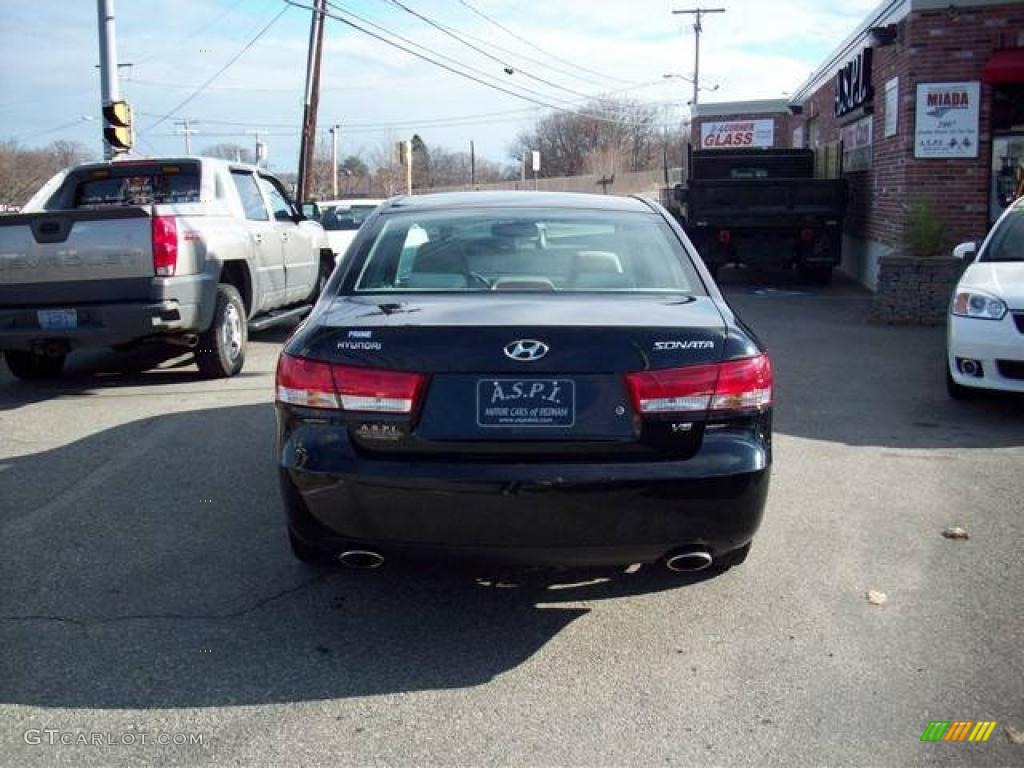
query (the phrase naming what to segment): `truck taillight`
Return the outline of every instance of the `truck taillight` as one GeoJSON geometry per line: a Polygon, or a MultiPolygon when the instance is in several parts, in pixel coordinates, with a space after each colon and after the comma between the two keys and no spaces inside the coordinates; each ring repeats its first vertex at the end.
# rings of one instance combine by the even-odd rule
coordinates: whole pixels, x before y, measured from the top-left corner
{"type": "Polygon", "coordinates": [[[763,408],[772,403],[772,374],[770,360],[765,354],[754,357],[720,363],[632,373],[626,375],[626,384],[636,412],[643,415],[704,412],[709,411],[717,414],[763,408]]]}
{"type": "Polygon", "coordinates": [[[176,220],[173,216],[153,216],[152,221],[152,252],[154,272],[159,276],[173,276],[176,270],[178,250],[178,242],[176,220]]]}
{"type": "Polygon", "coordinates": [[[281,354],[278,362],[276,381],[277,401],[307,407],[345,410],[343,411],[409,414],[415,411],[428,379],[424,374],[338,365],[281,354]]]}

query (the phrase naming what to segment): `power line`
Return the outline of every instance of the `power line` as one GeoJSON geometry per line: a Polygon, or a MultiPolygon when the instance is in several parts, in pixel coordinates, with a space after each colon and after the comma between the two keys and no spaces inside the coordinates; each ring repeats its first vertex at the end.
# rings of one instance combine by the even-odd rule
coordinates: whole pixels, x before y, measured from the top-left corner
{"type": "MultiPolygon", "coordinates": [[[[446,127],[450,125],[468,125],[478,123],[499,122],[498,118],[507,118],[511,120],[517,120],[530,113],[538,111],[540,107],[527,107],[500,111],[441,117],[360,123],[349,121],[344,121],[345,126],[350,129],[382,129],[392,127],[417,126],[434,127],[446,127]]],[[[203,117],[203,124],[245,127],[255,124],[272,128],[292,128],[294,123],[278,123],[260,120],[236,121],[203,117]]],[[[608,93],[608,95],[659,85],[662,81],[651,81],[608,93]]],[[[677,103],[675,99],[645,102],[652,106],[677,103]]],[[[158,113],[137,112],[142,117],[158,117],[158,113]]],[[[579,102],[578,106],[585,106],[585,102],[579,102]]],[[[179,135],[177,134],[154,134],[158,135],[179,135]]]]}
{"type": "MultiPolygon", "coordinates": [[[[182,42],[185,40],[191,40],[206,32],[234,11],[245,0],[237,0],[213,19],[196,30],[186,35],[182,42]]],[[[166,50],[133,61],[133,66],[138,66],[154,60],[166,57],[170,52],[166,50]]]]}
{"type": "Polygon", "coordinates": [[[528,39],[518,34],[464,0],[459,0],[461,5],[505,32],[517,40],[555,60],[579,70],[606,80],[611,80],[623,83],[628,82],[617,77],[603,74],[581,66],[569,60],[555,55],[537,45],[528,39]]]}
{"type": "MultiPolygon", "coordinates": [[[[350,10],[335,2],[328,2],[329,6],[339,12],[356,19],[365,24],[409,45],[426,52],[432,56],[451,63],[455,66],[489,80],[495,79],[493,75],[487,72],[446,54],[434,50],[424,45],[393,31],[374,21],[350,10]]],[[[518,84],[496,85],[488,81],[483,83],[488,86],[509,93],[507,89],[512,88],[539,98],[549,98],[568,104],[568,99],[551,95],[547,95],[518,84]]],[[[429,57],[407,49],[388,40],[378,37],[387,43],[439,66],[444,66],[429,57]]],[[[357,29],[377,37],[349,20],[333,16],[332,17],[357,29]]],[[[445,66],[443,67],[463,76],[468,76],[462,71],[455,71],[445,66]]]]}
{"type": "MultiPolygon", "coordinates": [[[[529,102],[560,112],[576,114],[598,121],[622,125],[638,125],[634,122],[625,121],[566,108],[541,99],[550,99],[561,100],[556,97],[542,96],[536,98],[493,83],[448,65],[435,59],[386,38],[334,13],[327,11],[325,15],[406,53],[455,74],[490,88],[529,102]]],[[[295,0],[284,0],[284,2],[307,11],[313,11],[312,7],[303,5],[295,0]]],[[[329,3],[330,7],[337,9],[335,3],[329,3]]],[[[342,9],[343,13],[352,14],[342,9]]],[[[426,47],[416,44],[420,48],[426,47]]]]}
{"type": "Polygon", "coordinates": [[[146,129],[142,133],[151,131],[171,117],[179,110],[199,96],[211,83],[231,66],[263,36],[288,10],[287,4],[277,14],[226,63],[191,94],[146,129]]]}
{"type": "MultiPolygon", "coordinates": [[[[340,12],[357,19],[360,23],[365,24],[403,42],[425,51],[431,55],[446,61],[450,61],[463,70],[474,73],[489,80],[482,84],[508,93],[509,87],[538,98],[558,101],[562,106],[550,104],[547,100],[541,104],[550,107],[548,108],[565,112],[564,106],[571,106],[573,112],[578,107],[578,102],[563,96],[557,96],[539,91],[517,84],[507,84],[496,85],[488,81],[496,79],[493,75],[470,65],[458,58],[442,53],[401,35],[377,23],[373,19],[360,15],[336,2],[329,0],[328,5],[340,12]]],[[[592,101],[596,95],[570,89],[563,89],[575,95],[580,96],[588,101],[592,101]]],[[[346,19],[340,18],[341,22],[357,29],[358,25],[353,24],[346,19]]],[[[631,84],[631,88],[646,85],[641,83],[631,84]]],[[[535,99],[526,99],[534,103],[542,103],[535,99]]],[[[392,0],[380,0],[389,4],[392,0]]],[[[383,40],[390,45],[394,41],[383,40]]],[[[466,76],[463,72],[457,72],[456,74],[466,76]]],[[[559,88],[557,84],[551,83],[554,87],[559,88]]],[[[406,51],[418,55],[415,51],[406,51]]],[[[395,46],[403,50],[407,50],[399,46],[395,46]]],[[[541,82],[548,83],[549,81],[541,80],[541,82]]],[[[436,65],[437,61],[430,61],[436,65]]],[[[495,58],[500,63],[501,59],[495,58]]],[[[623,90],[629,90],[630,88],[624,88],[623,90]]],[[[292,0],[285,0],[286,3],[292,0]]],[[[428,56],[426,60],[431,60],[428,56]]],[[[512,95],[520,95],[516,93],[512,95]]]]}
{"type": "Polygon", "coordinates": [[[74,121],[41,131],[35,131],[18,136],[13,137],[12,141],[21,141],[27,138],[32,137],[44,136],[74,127],[93,120],[91,116],[82,115],[74,121]]]}
{"type": "Polygon", "coordinates": [[[508,62],[494,55],[466,39],[453,29],[422,14],[406,5],[398,0],[386,0],[391,4],[403,10],[473,50],[501,65],[506,73],[510,76],[517,73],[548,86],[578,96],[587,96],[587,94],[574,89],[563,86],[519,68],[514,67],[508,62]]]}
{"type": "Polygon", "coordinates": [[[483,39],[464,30],[460,30],[461,35],[483,45],[487,45],[505,54],[551,70],[561,75],[602,88],[607,87],[613,80],[622,83],[631,82],[615,78],[608,78],[603,81],[581,75],[533,57],[528,56],[520,51],[516,51],[500,45],[492,41],[483,39]]]}

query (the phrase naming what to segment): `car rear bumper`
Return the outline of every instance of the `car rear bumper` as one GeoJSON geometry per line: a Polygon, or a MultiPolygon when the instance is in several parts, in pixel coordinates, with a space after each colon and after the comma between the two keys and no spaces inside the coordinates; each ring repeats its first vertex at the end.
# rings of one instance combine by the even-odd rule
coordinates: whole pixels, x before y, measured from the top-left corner
{"type": "Polygon", "coordinates": [[[684,461],[537,464],[459,463],[370,459],[353,454],[346,438],[338,434],[324,445],[299,431],[279,441],[280,481],[292,532],[301,540],[334,555],[346,549],[370,549],[386,556],[419,553],[506,562],[551,565],[605,565],[655,561],[678,547],[703,547],[716,557],[749,543],[761,522],[769,484],[770,447],[761,441],[732,434],[707,435],[699,454],[684,461]],[[311,452],[330,451],[332,468],[309,469],[311,452]]]}
{"type": "Polygon", "coordinates": [[[1012,315],[1008,314],[1003,319],[998,321],[950,316],[948,328],[948,367],[953,380],[962,386],[988,389],[1009,392],[1024,393],[1024,332],[1019,331],[1012,315]],[[981,376],[970,375],[962,371],[957,361],[972,360],[981,364],[981,376]]]}
{"type": "Polygon", "coordinates": [[[191,275],[172,278],[155,278],[149,281],[149,296],[143,300],[78,303],[62,300],[71,296],[54,294],[58,300],[41,302],[31,306],[0,307],[0,349],[27,350],[44,343],[57,342],[73,347],[106,346],[126,343],[152,336],[198,332],[205,329],[211,321],[216,292],[216,279],[205,275],[191,275]],[[41,327],[38,312],[46,309],[75,309],[78,327],[57,329],[41,327]]]}

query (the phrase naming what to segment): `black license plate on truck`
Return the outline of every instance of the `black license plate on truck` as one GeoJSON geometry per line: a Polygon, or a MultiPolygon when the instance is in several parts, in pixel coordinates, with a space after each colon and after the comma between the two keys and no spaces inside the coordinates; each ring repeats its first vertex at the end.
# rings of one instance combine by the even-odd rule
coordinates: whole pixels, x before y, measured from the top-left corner
{"type": "Polygon", "coordinates": [[[477,425],[483,427],[573,427],[575,422],[575,382],[570,379],[482,379],[477,382],[477,425]]]}

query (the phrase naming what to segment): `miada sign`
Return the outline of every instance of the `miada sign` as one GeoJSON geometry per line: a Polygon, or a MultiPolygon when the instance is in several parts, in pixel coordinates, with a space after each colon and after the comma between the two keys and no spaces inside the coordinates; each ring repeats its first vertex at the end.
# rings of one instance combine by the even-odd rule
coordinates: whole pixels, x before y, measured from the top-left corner
{"type": "Polygon", "coordinates": [[[701,124],[701,149],[762,148],[771,148],[774,144],[774,119],[758,119],[756,120],[709,122],[701,124]]]}

